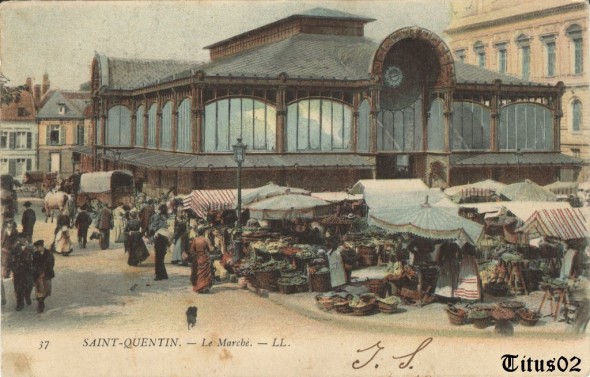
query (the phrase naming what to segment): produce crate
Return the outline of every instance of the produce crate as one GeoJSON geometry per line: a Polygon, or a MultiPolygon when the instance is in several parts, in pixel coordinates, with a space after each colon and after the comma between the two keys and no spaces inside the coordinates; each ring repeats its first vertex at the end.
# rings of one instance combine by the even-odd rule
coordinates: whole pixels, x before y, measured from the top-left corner
{"type": "Polygon", "coordinates": [[[386,296],[388,292],[388,282],[382,279],[369,279],[365,281],[364,280],[363,285],[369,289],[371,293],[375,294],[377,296],[382,298],[386,297],[386,296]]]}
{"type": "Polygon", "coordinates": [[[311,287],[313,292],[326,292],[331,291],[332,287],[331,288],[330,273],[328,272],[324,272],[320,273],[315,273],[310,276],[311,282],[311,287]]]}
{"type": "Polygon", "coordinates": [[[254,277],[253,281],[255,287],[261,289],[265,289],[273,291],[277,291],[277,281],[280,276],[280,272],[277,268],[276,270],[260,271],[254,271],[254,277]]]}
{"type": "Polygon", "coordinates": [[[298,293],[297,286],[298,285],[292,284],[277,283],[278,289],[280,293],[285,294],[289,294],[298,293]]]}

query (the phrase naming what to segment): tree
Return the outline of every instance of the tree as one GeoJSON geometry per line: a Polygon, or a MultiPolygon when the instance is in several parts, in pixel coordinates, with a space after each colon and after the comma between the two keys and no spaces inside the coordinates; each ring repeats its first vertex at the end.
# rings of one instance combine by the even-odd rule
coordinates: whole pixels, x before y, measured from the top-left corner
{"type": "Polygon", "coordinates": [[[21,92],[27,90],[27,88],[24,84],[16,87],[8,87],[0,84],[0,105],[9,105],[13,102],[18,103],[20,99],[21,92]]]}

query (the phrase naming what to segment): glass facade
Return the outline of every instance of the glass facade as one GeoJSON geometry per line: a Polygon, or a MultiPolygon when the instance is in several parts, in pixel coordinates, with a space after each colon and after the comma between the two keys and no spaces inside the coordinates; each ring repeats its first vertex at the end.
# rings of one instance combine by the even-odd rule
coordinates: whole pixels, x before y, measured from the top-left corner
{"type": "Polygon", "coordinates": [[[286,148],[288,152],[305,151],[350,151],[350,145],[352,122],[352,109],[348,106],[339,102],[327,99],[312,99],[310,100],[303,100],[290,104],[287,109],[287,116],[286,135],[287,139],[286,148]]]}
{"type": "Polygon", "coordinates": [[[500,150],[553,150],[553,129],[552,124],[553,118],[550,110],[542,105],[531,103],[517,103],[505,106],[501,109],[498,133],[498,143],[500,150]]]}
{"type": "Polygon", "coordinates": [[[476,150],[488,150],[490,147],[490,133],[491,113],[490,109],[473,102],[454,102],[453,107],[452,138],[451,150],[463,151],[476,150]]]}
{"type": "Polygon", "coordinates": [[[232,145],[241,137],[243,143],[248,145],[248,151],[274,151],[276,147],[276,111],[274,107],[263,102],[250,98],[232,98],[219,100],[206,105],[203,126],[203,151],[208,152],[227,152],[232,151],[232,145]]]}

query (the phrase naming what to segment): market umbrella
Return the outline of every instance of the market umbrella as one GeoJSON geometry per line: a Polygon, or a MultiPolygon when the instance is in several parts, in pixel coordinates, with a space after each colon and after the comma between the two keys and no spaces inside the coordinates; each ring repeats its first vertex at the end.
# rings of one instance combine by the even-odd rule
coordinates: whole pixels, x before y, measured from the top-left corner
{"type": "Polygon", "coordinates": [[[527,202],[534,201],[556,201],[557,199],[555,195],[528,179],[522,182],[511,184],[500,190],[499,194],[507,198],[512,201],[523,201],[527,202]]]}
{"type": "Polygon", "coordinates": [[[544,189],[549,191],[557,195],[577,195],[578,189],[578,182],[563,182],[558,180],[558,181],[552,183],[548,185],[543,186],[544,189]]]}
{"type": "Polygon", "coordinates": [[[265,199],[245,206],[250,212],[250,217],[263,220],[276,220],[300,218],[310,219],[323,216],[329,215],[332,209],[331,203],[324,200],[305,195],[295,194],[286,194],[265,199]]]}
{"type": "Polygon", "coordinates": [[[369,224],[377,226],[394,233],[410,233],[424,238],[439,239],[447,239],[454,240],[458,239],[475,244],[478,240],[483,230],[483,226],[479,224],[452,213],[447,209],[439,207],[435,207],[428,204],[401,207],[394,209],[372,210],[369,215],[369,224]]]}
{"type": "Polygon", "coordinates": [[[258,188],[252,189],[252,191],[242,196],[242,206],[246,206],[251,203],[260,201],[264,199],[287,194],[291,194],[310,195],[311,192],[300,188],[296,188],[281,186],[274,184],[272,182],[258,188]]]}
{"type": "Polygon", "coordinates": [[[490,179],[486,179],[486,180],[470,184],[455,186],[445,189],[444,193],[450,197],[453,201],[458,202],[462,197],[464,193],[469,193],[476,192],[480,190],[490,192],[497,192],[504,188],[506,185],[500,182],[490,179]]]}

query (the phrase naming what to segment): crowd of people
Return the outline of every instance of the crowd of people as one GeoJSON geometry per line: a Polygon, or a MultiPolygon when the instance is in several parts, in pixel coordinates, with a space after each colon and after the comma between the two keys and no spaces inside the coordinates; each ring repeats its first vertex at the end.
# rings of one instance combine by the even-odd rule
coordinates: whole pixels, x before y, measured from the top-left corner
{"type": "MultiPolygon", "coordinates": [[[[2,278],[12,277],[16,300],[16,311],[22,311],[25,304],[30,305],[33,288],[38,302],[37,311],[41,314],[45,309],[45,298],[51,295],[51,281],[54,277],[54,254],[68,256],[75,250],[70,232],[76,229],[79,249],[86,249],[89,242],[96,239],[101,250],[108,250],[113,243],[122,243],[127,256],[127,265],[138,268],[149,257],[152,246],[155,256],[154,281],[169,279],[165,263],[166,254],[171,252],[171,263],[177,265],[191,267],[190,280],[196,293],[208,293],[213,284],[214,268],[209,253],[214,251],[214,239],[204,234],[209,228],[204,220],[191,226],[191,215],[182,209],[175,211],[173,226],[169,220],[169,207],[164,203],[159,204],[153,199],[148,201],[139,200],[134,208],[119,203],[115,206],[102,205],[98,212],[91,212],[87,205],[80,206],[73,220],[66,210],[57,216],[55,228],[51,240],[47,241],[41,239],[33,242],[34,229],[37,217],[30,201],[23,202],[25,209],[22,214],[20,233],[14,216],[2,218],[2,278]],[[96,228],[96,232],[89,233],[91,226],[96,228]]],[[[6,304],[4,281],[2,281],[2,305],[6,304]]]]}

